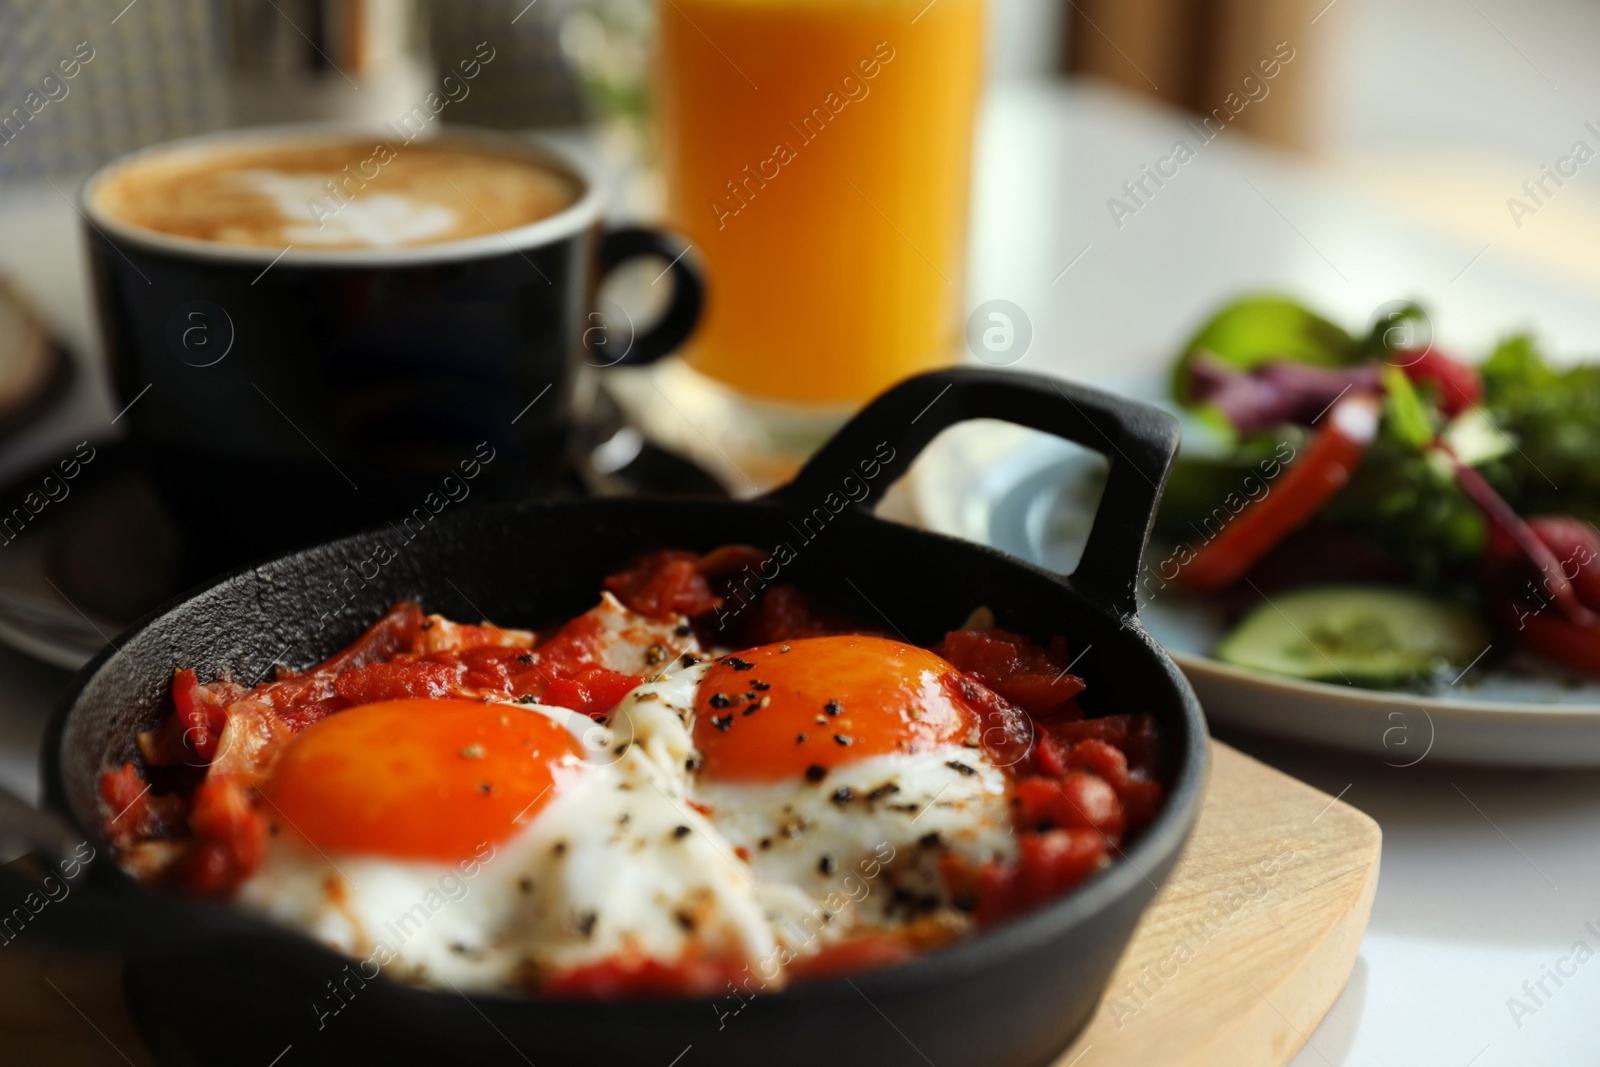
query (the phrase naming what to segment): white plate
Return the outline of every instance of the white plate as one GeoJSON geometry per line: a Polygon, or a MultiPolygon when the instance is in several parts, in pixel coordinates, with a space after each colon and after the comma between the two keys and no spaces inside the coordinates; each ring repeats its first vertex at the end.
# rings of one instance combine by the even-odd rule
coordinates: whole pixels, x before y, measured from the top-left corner
{"type": "MultiPolygon", "coordinates": [[[[1141,605],[1140,620],[1183,668],[1211,719],[1280,736],[1372,754],[1397,767],[1431,760],[1513,766],[1600,767],[1600,683],[1519,654],[1497,670],[1476,670],[1436,694],[1386,692],[1275,677],[1228,666],[1206,655],[1221,633],[1220,622],[1207,607],[1167,592],[1141,605]]],[[[925,452],[914,469],[912,487],[919,518],[927,528],[990,545],[1064,574],[1074,567],[1098,496],[1098,482],[1105,465],[1099,456],[1052,437],[1003,423],[976,420],[948,430],[925,452]]]]}

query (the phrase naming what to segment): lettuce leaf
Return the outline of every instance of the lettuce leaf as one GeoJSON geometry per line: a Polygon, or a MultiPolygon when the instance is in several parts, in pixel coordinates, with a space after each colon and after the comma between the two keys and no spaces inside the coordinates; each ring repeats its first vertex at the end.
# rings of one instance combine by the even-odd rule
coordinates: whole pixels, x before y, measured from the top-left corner
{"type": "Polygon", "coordinates": [[[1288,297],[1261,293],[1236,300],[1213,315],[1188,342],[1174,368],[1171,388],[1175,401],[1187,407],[1194,406],[1189,385],[1190,366],[1201,353],[1208,353],[1235,369],[1246,371],[1272,360],[1285,360],[1332,367],[1346,364],[1359,355],[1355,340],[1342,328],[1288,297]]]}

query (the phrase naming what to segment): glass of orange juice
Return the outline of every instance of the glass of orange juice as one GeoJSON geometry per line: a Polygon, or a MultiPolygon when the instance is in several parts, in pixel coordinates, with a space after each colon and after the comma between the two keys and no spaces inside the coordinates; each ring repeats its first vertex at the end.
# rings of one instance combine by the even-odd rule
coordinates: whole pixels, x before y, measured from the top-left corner
{"type": "Polygon", "coordinates": [[[685,357],[694,370],[752,400],[838,411],[850,409],[903,377],[955,361],[962,331],[972,132],[981,72],[984,0],[659,0],[658,110],[669,222],[693,241],[707,268],[709,292],[705,318],[685,357]]]}

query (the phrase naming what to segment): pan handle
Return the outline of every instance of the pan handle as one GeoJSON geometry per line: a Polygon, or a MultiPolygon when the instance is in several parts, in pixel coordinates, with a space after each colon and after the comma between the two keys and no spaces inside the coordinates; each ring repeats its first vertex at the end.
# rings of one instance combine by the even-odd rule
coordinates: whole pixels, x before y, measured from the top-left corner
{"type": "MultiPolygon", "coordinates": [[[[860,480],[860,471],[877,462],[882,485],[897,480],[939,431],[975,417],[1000,419],[1058,436],[1101,453],[1111,463],[1107,481],[1080,563],[1066,581],[1078,592],[1122,617],[1136,614],[1136,579],[1159,499],[1180,438],[1177,421],[1155,407],[1066,381],[1032,374],[974,368],[960,368],[927,373],[901,382],[872,401],[821,448],[789,483],[773,491],[769,498],[794,507],[813,508],[830,496],[843,500],[846,487],[860,480]]],[[[867,497],[852,506],[867,511],[867,497]]]]}

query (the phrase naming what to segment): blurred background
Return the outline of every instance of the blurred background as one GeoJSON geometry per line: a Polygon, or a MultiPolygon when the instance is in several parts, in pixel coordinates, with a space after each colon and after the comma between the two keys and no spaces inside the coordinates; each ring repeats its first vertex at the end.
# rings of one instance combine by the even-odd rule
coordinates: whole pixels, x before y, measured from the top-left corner
{"type": "MultiPolygon", "coordinates": [[[[1534,327],[1558,361],[1600,351],[1600,261],[1589,252],[1600,235],[1600,184],[1583,169],[1556,187],[1544,175],[1581,140],[1600,147],[1600,74],[1586,50],[1600,35],[1600,6],[1568,0],[988,0],[965,251],[953,250],[952,348],[960,334],[984,306],[1001,299],[1021,312],[1028,341],[1002,364],[1086,380],[1149,399],[1164,399],[1166,360],[1218,302],[1248,290],[1284,290],[1355,330],[1385,301],[1417,298],[1431,309],[1435,338],[1473,360],[1510,331],[1534,327]],[[1163,183],[1146,176],[1182,141],[1195,155],[1163,183]]],[[[664,0],[54,0],[0,0],[0,484],[10,483],[80,440],[117,440],[125,402],[109,388],[86,280],[75,188],[93,168],[139,147],[223,127],[299,121],[386,122],[412,108],[458,60],[486,43],[496,54],[441,122],[540,133],[591,157],[605,180],[611,217],[656,221],[669,214],[652,69],[664,0]]],[[[604,376],[618,407],[651,441],[698,462],[735,494],[784,478],[794,456],[763,466],[761,435],[789,437],[803,455],[849,408],[793,433],[781,407],[762,406],[741,430],[738,409],[691,390],[674,392],[668,366],[604,376]]],[[[650,318],[654,266],[605,294],[650,318]]]]}
{"type": "MultiPolygon", "coordinates": [[[[1357,318],[1383,299],[1439,289],[1462,309],[1451,326],[1475,346],[1536,310],[1510,301],[1487,306],[1450,276],[1481,249],[1474,282],[1510,269],[1513,289],[1536,291],[1549,280],[1540,324],[1558,351],[1600,344],[1575,306],[1600,279],[1600,262],[1586,252],[1600,231],[1600,182],[1570,181],[1546,208],[1514,225],[1506,203],[1600,119],[1600,76],[1587,51],[1600,34],[1600,7],[1570,0],[994,0],[988,14],[987,70],[976,152],[969,304],[1003,294],[1033,317],[1032,362],[1072,374],[1133,349],[1170,348],[1224,287],[1310,282],[1305,297],[1357,318]],[[1299,215],[1256,180],[1256,192],[1211,172],[1164,193],[1141,217],[1110,226],[1106,201],[1232,93],[1257,61],[1285,40],[1294,54],[1264,98],[1247,106],[1208,153],[1261,161],[1262,173],[1287,173],[1315,202],[1299,215]],[[1327,195],[1362,199],[1364,219],[1385,236],[1396,277],[1334,254],[1342,226],[1319,238],[1327,195]],[[1267,207],[1284,219],[1263,218],[1253,269],[1238,252],[1258,231],[1210,224],[1198,201],[1267,207]],[[1225,232],[1238,268],[1200,278],[1170,265],[1192,261],[1225,232]],[[1070,257],[1100,239],[1093,278],[1050,283],[1070,257]],[[1044,118],[1043,103],[1064,93],[1095,104],[1044,118]],[[1304,280],[1292,276],[1312,245],[1347,281],[1310,264],[1304,280]],[[1030,205],[1028,219],[1015,215],[1016,193],[1030,205]]],[[[491,37],[500,54],[445,122],[573,134],[610,166],[614,215],[653,217],[663,208],[649,121],[654,6],[647,0],[344,0],[135,0],[131,3],[0,1],[0,271],[83,366],[55,419],[0,443],[0,479],[115,412],[99,372],[69,194],[88,170],[126,151],[192,132],[290,118],[383,119],[404,110],[428,88],[440,63],[491,37]],[[56,101],[38,83],[77,48],[93,56],[56,101]]]]}
{"type": "MultiPolygon", "coordinates": [[[[1386,301],[1417,298],[1431,309],[1436,339],[1473,360],[1511,330],[1535,328],[1557,361],[1598,351],[1600,183],[1586,172],[1550,186],[1548,171],[1581,140],[1600,147],[1600,74],[1586,50],[1600,35],[1600,6],[1565,0],[988,0],[965,253],[954,251],[952,328],[969,321],[966,357],[1085,380],[1153,400],[1165,399],[1166,361],[1218,302],[1251,289],[1287,291],[1355,331],[1386,301]],[[972,347],[969,317],[997,299],[1017,308],[1027,342],[998,362],[972,347]],[[1195,155],[1159,185],[1148,176],[1181,140],[1195,155]]],[[[669,213],[652,72],[663,0],[57,0],[0,0],[0,483],[10,483],[80,440],[116,441],[126,428],[106,377],[86,279],[75,188],[92,168],[145,145],[219,128],[299,121],[387,122],[410,110],[460,58],[487,44],[496,54],[441,122],[537,133],[561,141],[599,164],[613,219],[659,220],[669,213]],[[64,60],[77,65],[71,80],[53,76],[64,60]]],[[[794,457],[764,466],[751,434],[790,435],[801,454],[849,410],[792,434],[781,407],[761,406],[740,436],[735,409],[692,391],[674,392],[668,366],[608,372],[604,382],[625,416],[661,447],[692,458],[738,495],[782,479],[794,457]]],[[[649,319],[654,266],[607,294],[649,319]]]]}

